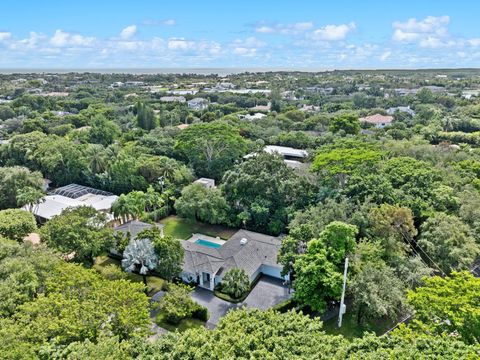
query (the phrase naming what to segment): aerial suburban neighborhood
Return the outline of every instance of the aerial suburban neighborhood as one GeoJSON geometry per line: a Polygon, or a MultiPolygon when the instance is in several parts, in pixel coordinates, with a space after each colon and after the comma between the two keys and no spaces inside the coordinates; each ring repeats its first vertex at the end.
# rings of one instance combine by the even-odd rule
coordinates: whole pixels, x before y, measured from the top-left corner
{"type": "Polygon", "coordinates": [[[21,0],[2,2],[0,13],[0,359],[140,360],[480,359],[480,67],[479,5],[474,2],[416,1],[390,2],[251,1],[155,2],[143,0],[44,2],[21,0]]]}

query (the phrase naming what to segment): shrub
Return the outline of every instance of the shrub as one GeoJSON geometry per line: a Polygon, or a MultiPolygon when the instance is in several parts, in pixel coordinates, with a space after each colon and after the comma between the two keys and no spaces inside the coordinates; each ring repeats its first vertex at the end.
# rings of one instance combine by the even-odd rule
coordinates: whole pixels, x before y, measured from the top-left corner
{"type": "Polygon", "coordinates": [[[208,321],[209,316],[208,309],[205,307],[201,305],[198,305],[198,306],[194,311],[192,315],[192,317],[206,322],[207,321],[208,321]]]}
{"type": "Polygon", "coordinates": [[[192,314],[201,306],[193,301],[189,294],[192,289],[191,287],[184,285],[169,284],[169,290],[159,302],[159,309],[165,313],[165,319],[172,324],[179,324],[181,320],[192,316],[192,314]]]}

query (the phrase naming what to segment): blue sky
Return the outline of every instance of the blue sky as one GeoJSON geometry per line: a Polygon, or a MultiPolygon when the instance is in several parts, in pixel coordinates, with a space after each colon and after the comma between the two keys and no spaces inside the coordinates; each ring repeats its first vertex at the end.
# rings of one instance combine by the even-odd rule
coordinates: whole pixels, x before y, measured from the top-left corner
{"type": "Polygon", "coordinates": [[[0,68],[129,68],[208,67],[306,68],[325,69],[478,67],[480,63],[480,29],[479,25],[480,2],[475,0],[357,1],[270,0],[216,1],[105,0],[49,1],[2,0],[0,7],[0,68]]]}

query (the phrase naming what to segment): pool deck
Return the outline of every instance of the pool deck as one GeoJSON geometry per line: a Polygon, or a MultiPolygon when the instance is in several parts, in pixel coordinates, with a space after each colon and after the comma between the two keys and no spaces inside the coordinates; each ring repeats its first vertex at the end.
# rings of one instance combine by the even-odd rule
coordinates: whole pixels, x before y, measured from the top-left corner
{"type": "Polygon", "coordinates": [[[222,245],[227,241],[220,239],[218,236],[217,238],[213,237],[198,233],[193,233],[191,239],[190,237],[187,241],[191,242],[195,242],[200,239],[203,240],[204,240],[221,245],[222,245]]]}

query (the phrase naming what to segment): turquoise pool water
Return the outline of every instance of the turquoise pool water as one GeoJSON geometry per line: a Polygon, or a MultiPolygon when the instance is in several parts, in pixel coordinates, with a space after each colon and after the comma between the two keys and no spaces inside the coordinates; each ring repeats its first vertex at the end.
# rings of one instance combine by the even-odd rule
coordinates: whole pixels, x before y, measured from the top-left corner
{"type": "Polygon", "coordinates": [[[199,239],[194,242],[200,245],[212,248],[217,249],[221,247],[221,245],[213,242],[201,239],[199,239]]]}

